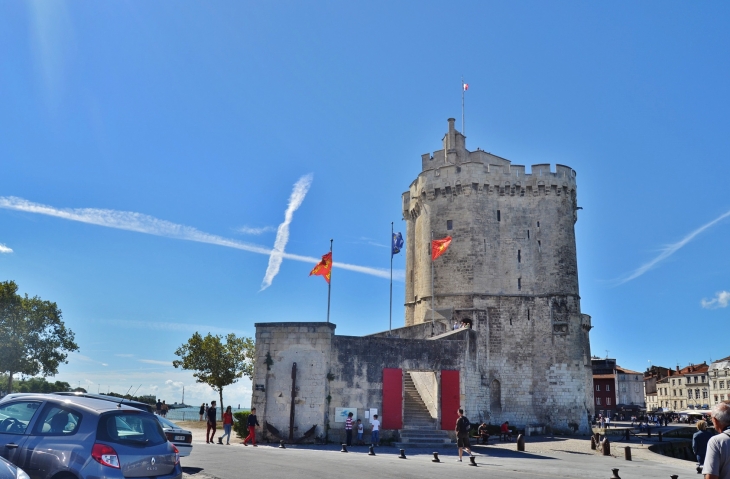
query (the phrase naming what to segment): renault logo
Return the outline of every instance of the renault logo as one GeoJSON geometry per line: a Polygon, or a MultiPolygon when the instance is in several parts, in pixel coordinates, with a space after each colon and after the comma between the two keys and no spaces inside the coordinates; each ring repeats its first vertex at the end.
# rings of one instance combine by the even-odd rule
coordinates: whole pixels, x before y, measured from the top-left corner
{"type": "Polygon", "coordinates": [[[154,457],[151,460],[151,465],[154,466],[156,461],[154,457]]]}

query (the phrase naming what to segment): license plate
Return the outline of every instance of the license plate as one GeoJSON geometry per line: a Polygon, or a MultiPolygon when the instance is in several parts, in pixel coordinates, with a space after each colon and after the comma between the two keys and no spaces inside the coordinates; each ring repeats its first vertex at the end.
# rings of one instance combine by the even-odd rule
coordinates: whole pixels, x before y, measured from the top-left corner
{"type": "Polygon", "coordinates": [[[174,440],[177,441],[183,441],[187,438],[184,436],[174,436],[174,440]]]}

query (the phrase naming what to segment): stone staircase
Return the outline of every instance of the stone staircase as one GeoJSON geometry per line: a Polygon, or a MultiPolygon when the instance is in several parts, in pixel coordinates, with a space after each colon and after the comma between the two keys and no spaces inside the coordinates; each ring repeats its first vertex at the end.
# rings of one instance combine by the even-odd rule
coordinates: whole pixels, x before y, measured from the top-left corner
{"type": "Polygon", "coordinates": [[[410,373],[406,371],[404,377],[404,388],[405,392],[404,403],[404,429],[400,430],[401,441],[396,443],[396,447],[406,448],[423,447],[428,447],[437,448],[452,445],[452,441],[446,432],[438,429],[437,419],[433,418],[415,386],[410,373]]]}

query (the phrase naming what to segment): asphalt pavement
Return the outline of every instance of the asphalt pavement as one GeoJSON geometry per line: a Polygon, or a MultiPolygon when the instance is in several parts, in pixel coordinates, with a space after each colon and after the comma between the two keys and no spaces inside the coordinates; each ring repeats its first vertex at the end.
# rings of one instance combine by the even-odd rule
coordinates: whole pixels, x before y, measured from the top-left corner
{"type": "Polygon", "coordinates": [[[189,479],[236,479],[248,477],[265,478],[340,478],[355,475],[367,475],[371,477],[397,477],[401,479],[442,479],[446,477],[535,478],[586,478],[607,479],[612,477],[612,469],[618,468],[621,479],[666,479],[675,474],[681,478],[698,477],[691,462],[658,456],[656,462],[648,451],[635,457],[633,461],[624,460],[622,451],[613,456],[600,456],[586,447],[587,439],[554,439],[550,451],[530,452],[530,443],[526,443],[526,452],[519,452],[507,447],[475,446],[477,466],[469,466],[469,459],[465,457],[463,463],[456,462],[456,447],[439,450],[440,463],[433,463],[432,451],[420,449],[406,450],[406,459],[399,459],[399,450],[393,447],[375,447],[376,456],[369,456],[367,446],[350,447],[348,453],[342,453],[339,446],[289,446],[282,450],[276,445],[242,446],[239,439],[229,446],[196,442],[192,454],[181,460],[185,477],[189,479]]]}

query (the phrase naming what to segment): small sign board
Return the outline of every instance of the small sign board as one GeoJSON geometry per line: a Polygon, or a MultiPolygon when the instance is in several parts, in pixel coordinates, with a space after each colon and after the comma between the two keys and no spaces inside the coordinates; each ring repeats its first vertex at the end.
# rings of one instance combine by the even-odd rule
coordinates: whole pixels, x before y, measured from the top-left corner
{"type": "Polygon", "coordinates": [[[352,412],[353,414],[352,420],[355,421],[357,420],[357,408],[351,407],[335,407],[335,423],[344,423],[347,418],[349,413],[352,412]]]}

